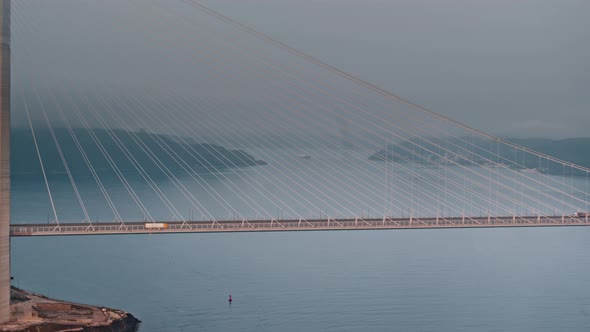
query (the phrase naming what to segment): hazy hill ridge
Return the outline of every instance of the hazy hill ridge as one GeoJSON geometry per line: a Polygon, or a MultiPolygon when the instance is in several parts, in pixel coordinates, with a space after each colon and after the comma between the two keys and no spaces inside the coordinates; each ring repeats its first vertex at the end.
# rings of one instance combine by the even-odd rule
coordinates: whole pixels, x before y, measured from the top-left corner
{"type": "MultiPolygon", "coordinates": [[[[219,145],[200,143],[183,143],[164,135],[150,134],[145,132],[133,133],[122,130],[115,130],[114,134],[142,168],[152,177],[166,176],[154,160],[154,156],[147,153],[151,151],[172,172],[185,172],[182,167],[200,172],[211,172],[230,168],[254,166],[267,164],[240,150],[231,150],[219,145]],[[181,162],[182,166],[173,159],[184,160],[190,168],[181,162]],[[133,138],[139,139],[145,146],[135,143],[133,138]]],[[[41,170],[31,131],[23,128],[14,128],[11,134],[11,171],[13,176],[37,176],[41,174],[41,170]]],[[[51,135],[48,129],[38,129],[35,133],[46,172],[50,176],[65,174],[65,169],[51,135]]],[[[58,128],[54,131],[71,172],[78,176],[91,176],[90,171],[69,132],[62,128],[58,128]]],[[[112,167],[102,153],[89,132],[85,129],[74,129],[75,134],[94,168],[101,174],[115,175],[112,167]]],[[[129,174],[139,174],[136,168],[116,142],[105,129],[93,129],[92,132],[122,172],[129,174]]]]}
{"type": "MultiPolygon", "coordinates": [[[[563,166],[557,163],[540,160],[537,156],[519,151],[504,145],[497,146],[490,140],[479,138],[466,137],[445,140],[438,138],[414,138],[407,142],[389,145],[386,152],[384,148],[371,155],[368,159],[384,161],[387,154],[387,160],[395,162],[411,162],[421,164],[433,164],[440,163],[468,165],[484,165],[488,164],[487,158],[495,162],[501,162],[511,166],[511,161],[524,166],[512,168],[531,168],[543,173],[559,175],[563,174],[564,170],[563,166]],[[486,150],[492,146],[497,149],[500,157],[487,155],[483,153],[481,158],[460,150],[478,151],[473,146],[486,150]],[[445,152],[445,148],[454,153],[445,152]],[[422,146],[417,148],[416,144],[422,146]]],[[[523,139],[509,138],[507,140],[534,150],[581,166],[590,167],[590,138],[574,138],[557,140],[537,138],[523,139]]],[[[586,175],[585,172],[574,170],[574,175],[586,175]]],[[[566,171],[569,176],[572,170],[568,168],[566,171]]]]}

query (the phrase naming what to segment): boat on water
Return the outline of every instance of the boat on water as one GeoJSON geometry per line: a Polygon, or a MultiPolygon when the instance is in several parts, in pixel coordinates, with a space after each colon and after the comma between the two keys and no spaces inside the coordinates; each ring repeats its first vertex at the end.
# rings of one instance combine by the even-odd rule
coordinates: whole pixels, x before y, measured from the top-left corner
{"type": "Polygon", "coordinates": [[[311,159],[311,156],[307,154],[302,154],[304,155],[300,155],[299,158],[306,159],[311,159]]]}

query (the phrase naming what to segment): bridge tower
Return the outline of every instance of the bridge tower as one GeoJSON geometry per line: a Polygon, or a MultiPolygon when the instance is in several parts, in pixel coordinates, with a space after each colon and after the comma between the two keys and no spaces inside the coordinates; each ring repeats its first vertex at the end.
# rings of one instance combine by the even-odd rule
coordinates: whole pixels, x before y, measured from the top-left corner
{"type": "Polygon", "coordinates": [[[11,65],[10,58],[11,53],[10,48],[10,6],[11,0],[0,0],[0,71],[0,324],[9,320],[10,310],[10,239],[9,235],[10,217],[10,108],[11,80],[10,69],[11,65]]]}

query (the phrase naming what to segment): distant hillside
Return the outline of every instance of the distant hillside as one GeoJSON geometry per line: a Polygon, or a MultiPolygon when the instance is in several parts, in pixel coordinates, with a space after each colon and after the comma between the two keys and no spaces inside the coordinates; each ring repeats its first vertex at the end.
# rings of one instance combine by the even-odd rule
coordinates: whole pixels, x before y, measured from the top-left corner
{"type": "MultiPolygon", "coordinates": [[[[139,174],[136,168],[122,150],[126,149],[128,154],[152,177],[161,177],[165,175],[156,162],[156,157],[173,172],[184,172],[182,166],[189,169],[188,165],[197,172],[210,172],[229,168],[244,167],[267,164],[240,150],[230,150],[218,145],[196,143],[184,144],[164,135],[151,135],[145,132],[133,133],[122,130],[116,130],[112,138],[105,129],[93,129],[92,132],[116,165],[124,174],[139,174]],[[181,166],[174,159],[186,161],[181,166]],[[121,147],[118,146],[115,137],[119,139],[121,147]],[[140,141],[143,145],[136,143],[134,139],[140,141]]],[[[40,176],[41,170],[31,131],[27,129],[14,128],[11,135],[11,171],[13,176],[40,176]]],[[[68,165],[74,175],[91,177],[90,171],[82,155],[69,132],[65,129],[57,128],[55,132],[68,165]]],[[[50,133],[46,128],[35,131],[40,150],[46,171],[49,176],[65,174],[65,169],[50,133]]],[[[92,165],[96,171],[102,174],[115,176],[112,166],[94,141],[91,134],[86,129],[74,129],[74,133],[92,165]]]]}
{"type": "Polygon", "coordinates": [[[571,138],[569,139],[556,140],[546,139],[508,139],[508,140],[517,144],[522,145],[537,151],[581,166],[590,167],[590,138],[571,138]]]}
{"type": "MultiPolygon", "coordinates": [[[[556,163],[544,161],[540,162],[538,157],[503,145],[498,146],[488,139],[468,137],[445,140],[438,138],[425,137],[411,139],[410,142],[404,142],[399,144],[389,145],[387,151],[383,149],[371,155],[369,159],[373,160],[384,161],[387,154],[387,160],[395,162],[430,163],[449,163],[465,165],[485,165],[489,162],[485,159],[491,157],[480,151],[488,150],[492,147],[497,149],[500,158],[496,157],[490,158],[495,162],[502,162],[510,166],[512,161],[524,166],[512,168],[533,168],[540,172],[550,174],[563,174],[563,166],[556,163]],[[477,151],[478,147],[483,149],[479,151],[481,158],[465,152],[465,150],[472,151],[477,151]],[[445,153],[445,149],[453,153],[445,153]]],[[[586,167],[590,167],[590,138],[574,138],[561,140],[543,139],[506,139],[512,142],[553,157],[586,167]]],[[[586,175],[578,171],[573,172],[577,175],[586,175]]]]}

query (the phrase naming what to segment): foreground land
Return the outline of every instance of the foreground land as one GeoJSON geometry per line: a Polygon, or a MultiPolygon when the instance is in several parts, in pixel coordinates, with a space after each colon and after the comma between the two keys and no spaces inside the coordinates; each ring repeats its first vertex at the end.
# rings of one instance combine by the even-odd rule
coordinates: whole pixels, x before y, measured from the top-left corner
{"type": "Polygon", "coordinates": [[[0,332],[55,332],[59,331],[68,332],[78,331],[85,332],[92,332],[113,331],[126,332],[137,331],[140,321],[129,313],[119,310],[67,302],[48,298],[42,295],[32,293],[13,287],[11,291],[11,322],[0,325],[0,332]]]}

